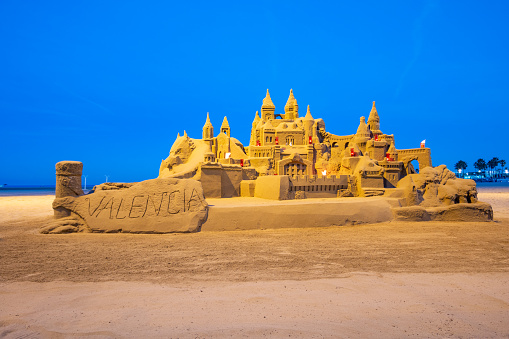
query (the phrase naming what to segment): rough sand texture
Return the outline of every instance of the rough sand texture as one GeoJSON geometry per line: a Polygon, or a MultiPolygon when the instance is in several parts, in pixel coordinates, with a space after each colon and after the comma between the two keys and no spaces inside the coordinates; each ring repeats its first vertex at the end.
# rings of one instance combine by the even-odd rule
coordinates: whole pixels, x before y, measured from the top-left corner
{"type": "Polygon", "coordinates": [[[183,287],[143,282],[118,282],[84,283],[54,282],[42,284],[25,282],[4,284],[0,295],[4,302],[1,333],[13,338],[31,334],[35,337],[125,337],[142,338],[165,337],[183,338],[266,337],[353,337],[360,338],[431,337],[499,338],[507,334],[507,323],[509,295],[506,287],[509,283],[508,275],[498,273],[477,275],[461,274],[380,274],[352,273],[334,279],[248,282],[244,283],[222,283],[212,282],[193,284],[183,287]]]}
{"type": "Polygon", "coordinates": [[[480,223],[451,223],[441,222],[409,223],[397,222],[325,228],[237,231],[171,235],[95,234],[43,235],[37,233],[39,227],[50,219],[52,197],[0,197],[0,337],[85,337],[89,338],[118,337],[337,337],[509,337],[509,205],[507,193],[479,193],[480,200],[492,203],[496,222],[480,223]]]}

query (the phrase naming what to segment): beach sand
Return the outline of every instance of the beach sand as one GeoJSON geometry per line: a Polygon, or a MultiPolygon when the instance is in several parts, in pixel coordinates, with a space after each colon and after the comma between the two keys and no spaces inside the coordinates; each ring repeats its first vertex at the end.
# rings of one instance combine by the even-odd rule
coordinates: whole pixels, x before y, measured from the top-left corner
{"type": "Polygon", "coordinates": [[[441,337],[490,338],[509,337],[509,212],[509,191],[480,191],[479,199],[493,205],[495,221],[485,223],[423,222],[419,223],[395,222],[337,227],[242,231],[160,235],[96,234],[40,235],[37,229],[52,219],[51,196],[0,197],[0,337],[15,338],[23,337],[74,338],[162,337],[185,338],[262,337],[441,337]]]}

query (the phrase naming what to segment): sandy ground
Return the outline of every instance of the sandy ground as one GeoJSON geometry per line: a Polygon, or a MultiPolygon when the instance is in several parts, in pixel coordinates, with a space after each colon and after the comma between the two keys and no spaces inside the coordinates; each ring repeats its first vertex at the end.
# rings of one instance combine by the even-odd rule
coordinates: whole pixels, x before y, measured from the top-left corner
{"type": "Polygon", "coordinates": [[[50,338],[173,337],[185,338],[254,337],[435,337],[492,338],[509,337],[509,192],[480,191],[480,200],[492,203],[496,221],[487,223],[446,223],[442,222],[410,223],[394,222],[377,224],[324,228],[215,232],[174,235],[92,234],[40,235],[37,229],[51,218],[51,196],[0,197],[0,337],[15,338],[46,337],[50,338]]]}

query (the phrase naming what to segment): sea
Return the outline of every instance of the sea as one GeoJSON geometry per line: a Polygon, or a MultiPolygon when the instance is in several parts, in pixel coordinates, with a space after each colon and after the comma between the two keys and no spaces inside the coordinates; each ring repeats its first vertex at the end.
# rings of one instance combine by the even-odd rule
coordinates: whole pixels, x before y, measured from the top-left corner
{"type": "MultiPolygon", "coordinates": [[[[55,185],[16,185],[12,186],[6,185],[0,188],[0,197],[11,196],[36,196],[55,195],[55,185]]],[[[87,185],[87,189],[83,191],[87,194],[94,185],[87,185]]]]}
{"type": "MultiPolygon", "coordinates": [[[[7,185],[0,188],[0,197],[4,196],[34,196],[55,195],[55,185],[25,185],[11,186],[7,185]]],[[[477,182],[477,188],[478,192],[494,193],[503,192],[509,192],[509,181],[499,181],[495,182],[477,182]]],[[[83,191],[87,194],[94,185],[87,185],[87,189],[83,191]]]]}

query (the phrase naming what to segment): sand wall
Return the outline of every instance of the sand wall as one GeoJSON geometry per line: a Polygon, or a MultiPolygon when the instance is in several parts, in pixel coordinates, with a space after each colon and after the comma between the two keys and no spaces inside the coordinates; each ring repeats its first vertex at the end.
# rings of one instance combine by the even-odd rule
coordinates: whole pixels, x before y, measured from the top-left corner
{"type": "Polygon", "coordinates": [[[208,199],[209,207],[209,214],[208,219],[202,227],[202,231],[226,231],[239,230],[293,228],[338,226],[371,223],[389,222],[393,217],[389,199],[383,198],[353,198],[331,199],[311,199],[278,201],[255,198],[237,198],[235,199],[208,199]]]}

